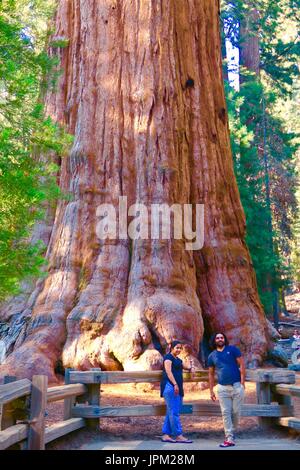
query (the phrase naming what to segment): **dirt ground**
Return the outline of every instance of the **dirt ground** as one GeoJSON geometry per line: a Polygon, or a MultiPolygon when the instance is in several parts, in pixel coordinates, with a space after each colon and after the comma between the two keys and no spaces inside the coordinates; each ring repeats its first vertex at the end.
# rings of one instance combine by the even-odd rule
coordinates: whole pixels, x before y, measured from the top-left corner
{"type": "MultiPolygon", "coordinates": [[[[47,449],[77,449],[101,436],[102,440],[114,440],[155,439],[161,435],[161,429],[164,417],[155,417],[146,417],[101,418],[99,431],[80,430],[47,445],[47,449]]],[[[147,404],[160,404],[164,402],[159,396],[158,386],[151,390],[148,384],[124,384],[120,385],[101,385],[101,405],[111,405],[115,406],[147,404]]],[[[217,417],[207,417],[182,415],[181,419],[185,435],[194,438],[223,438],[223,428],[222,419],[217,417]]],[[[261,432],[257,418],[241,417],[239,437],[258,437],[261,432]]],[[[203,400],[210,402],[209,389],[201,390],[201,384],[186,384],[184,402],[203,400]]],[[[48,405],[47,426],[62,419],[63,411],[63,402],[56,402],[48,405]]],[[[246,383],[246,394],[245,403],[256,403],[255,383],[246,383]]],[[[300,399],[298,399],[297,408],[295,415],[300,417],[300,399]]],[[[282,436],[282,430],[272,432],[273,437],[282,436]]]]}
{"type": "Polygon", "coordinates": [[[285,296],[285,300],[287,309],[290,314],[293,314],[295,320],[299,320],[300,318],[300,291],[296,291],[291,294],[285,296]]]}

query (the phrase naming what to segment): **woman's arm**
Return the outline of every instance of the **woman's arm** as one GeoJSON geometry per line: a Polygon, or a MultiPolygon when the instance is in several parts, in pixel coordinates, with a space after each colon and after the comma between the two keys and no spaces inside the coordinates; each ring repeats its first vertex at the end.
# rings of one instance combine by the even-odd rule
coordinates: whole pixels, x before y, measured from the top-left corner
{"type": "Polygon", "coordinates": [[[174,386],[174,390],[176,396],[179,392],[179,388],[177,383],[172,372],[172,361],[167,359],[164,362],[165,370],[168,377],[170,381],[174,386]]]}

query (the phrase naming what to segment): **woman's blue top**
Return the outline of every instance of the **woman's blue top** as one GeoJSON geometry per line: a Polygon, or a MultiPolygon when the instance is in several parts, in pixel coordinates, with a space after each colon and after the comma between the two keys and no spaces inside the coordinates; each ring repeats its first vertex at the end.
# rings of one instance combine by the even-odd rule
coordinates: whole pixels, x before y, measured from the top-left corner
{"type": "Polygon", "coordinates": [[[179,390],[179,394],[180,396],[184,396],[183,385],[183,365],[182,360],[177,357],[175,357],[170,353],[169,353],[164,356],[163,371],[163,373],[161,382],[160,387],[161,392],[160,394],[163,398],[163,394],[166,384],[169,383],[173,386],[172,382],[169,379],[166,372],[165,367],[165,360],[170,360],[172,363],[171,370],[175,379],[176,383],[178,384],[179,390]]]}

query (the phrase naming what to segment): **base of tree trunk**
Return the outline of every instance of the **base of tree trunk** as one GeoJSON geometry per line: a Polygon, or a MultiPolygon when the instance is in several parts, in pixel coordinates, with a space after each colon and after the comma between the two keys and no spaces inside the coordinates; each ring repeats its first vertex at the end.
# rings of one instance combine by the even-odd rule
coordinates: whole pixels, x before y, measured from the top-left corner
{"type": "MultiPolygon", "coordinates": [[[[47,113],[74,134],[74,143],[69,155],[62,159],[59,176],[61,190],[71,196],[58,202],[47,252],[49,274],[39,285],[33,299],[24,307],[30,318],[25,333],[0,369],[1,374],[10,373],[19,377],[31,377],[33,373],[47,374],[50,381],[56,380],[54,372],[57,362],[62,360],[63,366],[84,369],[95,367],[111,370],[160,370],[168,344],[176,338],[185,343],[185,359],[192,357],[199,366],[198,355],[205,322],[207,335],[220,330],[225,332],[232,343],[240,347],[249,363],[255,364],[263,360],[269,346],[270,336],[257,291],[254,271],[245,242],[245,219],[234,174],[222,77],[218,0],[125,2],[60,0],[56,16],[54,37],[68,39],[68,47],[52,47],[50,54],[59,56],[63,72],[56,91],[47,95],[47,113]],[[152,204],[204,205],[204,247],[194,251],[186,249],[185,239],[130,239],[100,240],[97,235],[97,208],[102,204],[110,204],[119,215],[119,199],[127,195],[128,207],[143,203],[149,212],[152,204]]],[[[125,220],[127,228],[139,209],[125,220]]]]}

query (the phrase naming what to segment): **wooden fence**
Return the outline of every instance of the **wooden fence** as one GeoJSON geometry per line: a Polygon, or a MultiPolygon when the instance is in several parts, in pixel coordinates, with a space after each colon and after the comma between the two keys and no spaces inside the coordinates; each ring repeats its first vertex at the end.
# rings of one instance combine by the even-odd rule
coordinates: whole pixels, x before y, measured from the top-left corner
{"type": "MultiPolygon", "coordinates": [[[[6,378],[6,383],[0,386],[0,450],[5,449],[19,443],[19,449],[44,449],[46,444],[73,431],[87,426],[93,428],[99,427],[99,417],[122,417],[163,416],[165,412],[165,405],[144,405],[115,407],[111,406],[101,406],[100,385],[105,384],[138,383],[158,383],[161,378],[161,371],[124,372],[110,372],[93,369],[89,371],[79,371],[67,369],[65,376],[65,385],[48,388],[46,376],[33,376],[32,381],[26,379],[15,381],[10,377],[6,378]],[[45,412],[47,403],[64,399],[64,420],[45,428],[45,412]]],[[[246,371],[246,380],[256,382],[257,396],[257,404],[244,404],[242,408],[242,416],[258,417],[262,427],[267,428],[276,425],[288,426],[293,429],[300,430],[300,419],[293,417],[292,396],[300,397],[300,387],[295,385],[295,372],[284,369],[258,369],[246,371]]],[[[190,414],[202,416],[221,416],[219,403],[206,403],[203,399],[193,403],[184,403],[181,414],[190,414]]],[[[184,373],[184,382],[208,382],[208,371],[198,371],[193,376],[189,373],[184,373]]]]}

